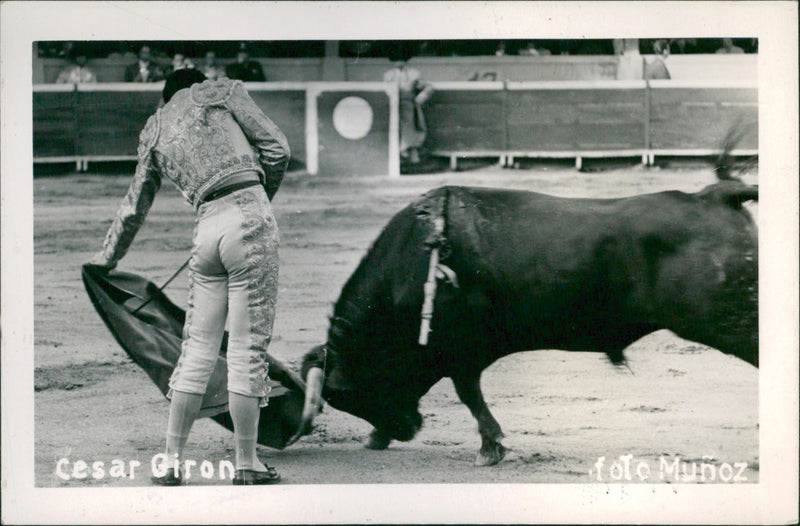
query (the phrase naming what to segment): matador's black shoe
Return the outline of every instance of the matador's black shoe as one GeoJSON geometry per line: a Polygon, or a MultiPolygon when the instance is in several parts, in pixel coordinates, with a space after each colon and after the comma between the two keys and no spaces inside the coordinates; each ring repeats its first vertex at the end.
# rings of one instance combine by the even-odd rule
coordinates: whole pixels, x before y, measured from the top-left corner
{"type": "Polygon", "coordinates": [[[151,480],[154,484],[164,486],[178,486],[182,484],[182,479],[179,473],[173,468],[168,468],[165,475],[160,477],[152,476],[151,480]]]}
{"type": "Polygon", "coordinates": [[[281,478],[275,468],[267,467],[267,471],[265,472],[243,469],[236,470],[233,480],[233,485],[264,485],[273,484],[279,482],[281,478]]]}

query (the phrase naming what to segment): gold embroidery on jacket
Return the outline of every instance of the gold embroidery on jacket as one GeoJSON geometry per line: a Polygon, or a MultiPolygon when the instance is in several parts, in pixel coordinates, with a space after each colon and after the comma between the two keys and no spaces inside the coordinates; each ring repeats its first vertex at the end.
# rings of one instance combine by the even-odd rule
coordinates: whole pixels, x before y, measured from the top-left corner
{"type": "Polygon", "coordinates": [[[169,103],[150,117],[140,135],[137,168],[133,180],[104,241],[103,254],[111,265],[123,257],[146,216],[163,177],[174,182],[188,202],[197,207],[204,194],[211,188],[223,184],[226,179],[244,171],[256,171],[271,200],[279,186],[289,161],[290,151],[284,134],[257,106],[240,81],[222,79],[193,85],[190,89],[177,92],[169,103]]]}

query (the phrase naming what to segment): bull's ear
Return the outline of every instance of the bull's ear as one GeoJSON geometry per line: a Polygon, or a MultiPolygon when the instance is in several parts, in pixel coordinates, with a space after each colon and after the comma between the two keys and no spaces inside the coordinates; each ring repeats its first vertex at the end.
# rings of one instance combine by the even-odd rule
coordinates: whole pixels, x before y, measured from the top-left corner
{"type": "Polygon", "coordinates": [[[758,201],[758,185],[748,185],[736,182],[729,183],[719,183],[708,187],[699,193],[698,197],[702,199],[722,204],[738,210],[741,209],[742,204],[749,201],[758,201]]]}

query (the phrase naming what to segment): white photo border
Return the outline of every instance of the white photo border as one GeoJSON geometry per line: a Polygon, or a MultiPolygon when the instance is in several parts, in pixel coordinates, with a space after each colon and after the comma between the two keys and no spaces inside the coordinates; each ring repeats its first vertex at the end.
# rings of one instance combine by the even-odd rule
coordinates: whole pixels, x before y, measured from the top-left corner
{"type": "Polygon", "coordinates": [[[9,2],[0,4],[0,42],[2,141],[2,207],[2,521],[9,523],[451,523],[773,523],[797,521],[798,477],[798,8],[795,2],[148,2],[9,2]],[[32,43],[44,40],[238,40],[606,38],[697,37],[739,36],[759,38],[760,268],[761,367],[759,373],[760,483],[740,485],[639,485],[563,484],[275,486],[259,494],[233,487],[185,488],[178,492],[163,488],[57,489],[34,487],[33,356],[32,43]]]}

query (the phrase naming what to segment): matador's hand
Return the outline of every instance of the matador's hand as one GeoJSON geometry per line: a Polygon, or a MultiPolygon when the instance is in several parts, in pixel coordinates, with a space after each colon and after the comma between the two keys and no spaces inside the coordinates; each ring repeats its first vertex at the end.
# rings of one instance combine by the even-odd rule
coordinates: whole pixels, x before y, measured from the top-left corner
{"type": "Polygon", "coordinates": [[[108,272],[116,267],[116,263],[110,263],[106,258],[103,252],[98,252],[88,263],[88,264],[99,268],[108,272]]]}

